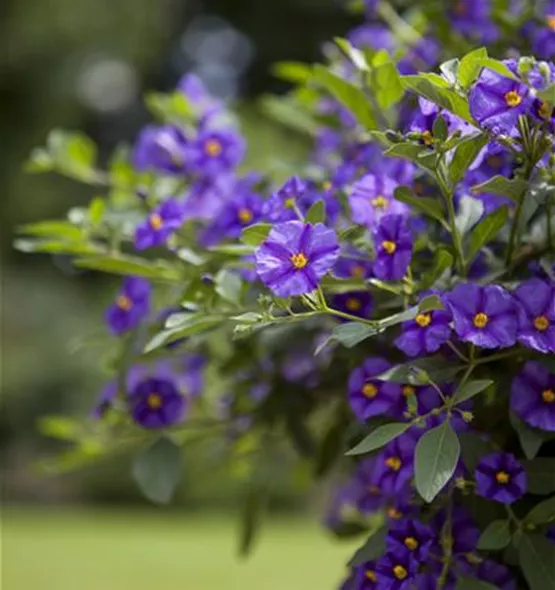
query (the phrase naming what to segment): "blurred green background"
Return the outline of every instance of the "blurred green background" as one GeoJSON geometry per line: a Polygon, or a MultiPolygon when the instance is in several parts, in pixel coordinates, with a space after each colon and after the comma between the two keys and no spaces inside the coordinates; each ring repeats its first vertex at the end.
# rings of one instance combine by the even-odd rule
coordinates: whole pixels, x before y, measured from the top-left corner
{"type": "Polygon", "coordinates": [[[331,587],[341,573],[349,548],[336,546],[318,527],[319,514],[314,497],[289,480],[272,497],[275,509],[251,563],[241,564],[235,556],[238,485],[223,472],[209,475],[192,453],[187,459],[187,473],[174,506],[157,511],[141,499],[132,482],[126,456],[66,476],[40,477],[32,465],[57,447],[35,431],[37,418],[46,414],[87,414],[103,381],[108,337],[102,325],[102,313],[117,283],[97,274],[76,272],[64,257],[27,256],[11,249],[15,228],[22,223],[62,217],[69,207],[84,205],[94,194],[93,190],[56,176],[33,176],[23,173],[23,164],[32,147],[43,144],[48,131],[55,127],[85,130],[98,144],[104,159],[120,140],[131,141],[148,118],[140,97],[145,90],[170,90],[184,72],[196,71],[215,94],[237,105],[250,146],[247,167],[260,167],[300,159],[308,148],[303,139],[267,121],[255,104],[259,94],[286,90],[269,72],[270,63],[280,60],[316,61],[323,41],[343,33],[355,22],[338,0],[204,0],[5,0],[0,9],[0,31],[9,51],[0,55],[0,117],[2,133],[0,165],[5,193],[1,223],[2,271],[2,404],[0,423],[3,514],[3,587],[7,590],[138,590],[154,588],[208,590],[226,588],[298,589],[331,587]]]}

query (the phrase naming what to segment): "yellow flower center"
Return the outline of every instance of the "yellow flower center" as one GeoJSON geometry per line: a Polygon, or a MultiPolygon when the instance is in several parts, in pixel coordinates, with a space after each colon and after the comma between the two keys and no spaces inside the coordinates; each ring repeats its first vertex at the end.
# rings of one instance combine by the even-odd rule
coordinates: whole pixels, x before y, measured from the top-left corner
{"type": "Polygon", "coordinates": [[[544,331],[548,329],[550,324],[549,319],[544,315],[540,315],[534,319],[534,327],[539,331],[544,331]]]}
{"type": "Polygon", "coordinates": [[[350,272],[351,276],[355,278],[363,278],[365,273],[365,269],[362,265],[358,264],[355,264],[351,267],[350,272]]]}
{"type": "Polygon", "coordinates": [[[418,314],[415,319],[416,323],[421,327],[427,327],[431,322],[431,316],[428,312],[423,314],[418,314]]]}
{"type": "Polygon", "coordinates": [[[147,404],[150,409],[159,409],[162,405],[162,399],[160,395],[156,393],[150,393],[148,396],[147,400],[147,404]]]}
{"type": "Polygon", "coordinates": [[[408,574],[407,570],[401,565],[397,565],[393,568],[393,572],[395,576],[398,580],[403,580],[407,578],[408,574]]]}
{"type": "Polygon", "coordinates": [[[373,399],[378,393],[378,389],[374,384],[370,383],[366,383],[362,388],[362,392],[365,397],[369,399],[373,399]]]}
{"type": "Polygon", "coordinates": [[[540,106],[538,110],[538,114],[544,119],[546,119],[546,120],[550,118],[552,113],[552,110],[550,106],[547,102],[541,102],[540,106]]]}
{"type": "Polygon", "coordinates": [[[542,398],[545,403],[554,403],[555,401],[555,392],[551,389],[547,389],[542,392],[542,398]]]}
{"type": "Polygon", "coordinates": [[[238,216],[240,221],[244,224],[250,223],[253,219],[253,214],[251,210],[247,208],[240,208],[238,212],[238,216]]]}
{"type": "Polygon", "coordinates": [[[508,92],[507,92],[504,97],[507,105],[512,108],[517,106],[522,102],[522,98],[518,93],[517,91],[513,90],[508,92]]]}
{"type": "Polygon", "coordinates": [[[388,457],[385,461],[386,466],[396,472],[400,470],[402,466],[402,462],[400,458],[396,457],[388,457]]]}
{"type": "Polygon", "coordinates": [[[377,582],[377,577],[374,571],[370,570],[366,570],[365,573],[365,577],[369,580],[373,582],[377,582]]]}
{"type": "Polygon", "coordinates": [[[329,191],[333,186],[332,182],[328,180],[327,180],[323,182],[322,187],[325,191],[329,191]]]}
{"type": "Polygon", "coordinates": [[[211,140],[206,141],[204,145],[205,153],[211,157],[215,157],[219,156],[222,152],[222,146],[219,141],[214,139],[209,139],[211,140]]]}
{"type": "Polygon", "coordinates": [[[426,146],[430,146],[433,144],[434,140],[432,133],[428,130],[427,130],[423,132],[422,131],[421,139],[422,137],[422,141],[426,146]]]}
{"type": "Polygon", "coordinates": [[[488,316],[484,313],[480,312],[475,315],[473,321],[474,326],[480,329],[484,328],[487,324],[489,320],[488,316]]]}
{"type": "Polygon", "coordinates": [[[285,207],[288,208],[292,209],[294,208],[296,203],[294,198],[292,197],[288,198],[287,198],[284,203],[285,207]]]}
{"type": "Polygon", "coordinates": [[[132,309],[133,305],[133,301],[127,296],[123,294],[120,294],[117,298],[116,300],[116,304],[118,308],[122,309],[124,311],[129,311],[132,309]]]}
{"type": "Polygon", "coordinates": [[[346,300],[346,308],[350,311],[358,311],[360,310],[362,306],[361,302],[357,299],[353,297],[350,298],[346,300]]]}
{"type": "Polygon", "coordinates": [[[163,221],[162,217],[158,214],[154,213],[150,215],[149,220],[150,226],[155,230],[159,230],[161,229],[163,225],[163,221]]]}
{"type": "Polygon", "coordinates": [[[387,516],[391,519],[395,520],[399,520],[403,515],[402,515],[401,511],[400,511],[394,507],[391,507],[387,509],[387,516]]]}
{"type": "Polygon", "coordinates": [[[372,199],[371,203],[374,208],[379,209],[385,210],[388,206],[388,202],[386,198],[384,196],[380,195],[373,199],[372,199]]]}
{"type": "Polygon", "coordinates": [[[413,551],[417,549],[419,545],[418,541],[413,537],[406,537],[404,541],[404,545],[411,551],[413,551]]]}
{"type": "Polygon", "coordinates": [[[409,385],[405,385],[402,389],[402,395],[407,398],[413,396],[411,395],[415,395],[416,391],[415,388],[409,385]]]}
{"type": "Polygon", "coordinates": [[[500,484],[505,484],[509,483],[510,479],[510,475],[504,471],[500,471],[496,473],[496,481],[500,484]]]}
{"type": "Polygon", "coordinates": [[[384,240],[381,245],[383,249],[386,253],[391,255],[391,254],[395,253],[397,247],[395,242],[387,240],[384,240]]]}
{"type": "Polygon", "coordinates": [[[291,255],[290,259],[294,267],[298,269],[302,269],[303,268],[307,265],[308,261],[306,256],[302,253],[297,253],[291,255]]]}
{"type": "Polygon", "coordinates": [[[546,18],[547,26],[553,31],[555,31],[555,15],[548,15],[546,18]]]}

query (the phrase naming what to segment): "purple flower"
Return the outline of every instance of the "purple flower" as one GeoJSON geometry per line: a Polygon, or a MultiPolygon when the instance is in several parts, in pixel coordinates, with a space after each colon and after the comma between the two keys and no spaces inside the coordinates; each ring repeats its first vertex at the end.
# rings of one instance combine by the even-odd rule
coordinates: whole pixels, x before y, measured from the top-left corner
{"type": "Polygon", "coordinates": [[[408,48],[407,52],[404,56],[398,63],[399,72],[404,75],[411,74],[415,74],[421,71],[426,71],[432,68],[438,61],[438,57],[440,50],[438,43],[433,37],[422,37],[416,44],[408,48]]]}
{"type": "Polygon", "coordinates": [[[267,286],[279,297],[287,297],[309,293],[317,288],[320,280],[334,265],[339,255],[339,245],[335,232],[320,223],[312,225],[303,223],[299,221],[289,221],[274,226],[270,232],[268,237],[255,252],[256,269],[261,280],[267,286]]]}
{"type": "Polygon", "coordinates": [[[481,562],[476,571],[476,577],[479,579],[494,585],[497,588],[501,590],[517,590],[516,582],[508,567],[490,559],[486,559],[481,562]]]}
{"type": "MultiPolygon", "coordinates": [[[[444,422],[447,416],[445,409],[439,410],[444,407],[444,402],[436,388],[432,386],[427,386],[419,389],[416,393],[418,404],[418,411],[420,415],[432,414],[427,417],[425,426],[429,429],[439,425],[444,422]]],[[[468,430],[469,426],[458,411],[451,416],[451,425],[456,432],[461,432],[468,430]]],[[[444,398],[448,399],[455,393],[455,388],[452,384],[442,385],[439,386],[444,398]]],[[[472,408],[472,401],[468,400],[456,406],[463,411],[470,411],[472,408]]]]}
{"type": "Polygon", "coordinates": [[[479,124],[495,133],[502,133],[513,135],[519,116],[527,114],[532,105],[532,96],[527,86],[521,82],[503,76],[486,68],[482,72],[478,80],[469,93],[469,101],[471,114],[479,124]]]}
{"type": "Polygon", "coordinates": [[[332,297],[331,304],[332,308],[351,314],[351,315],[363,318],[369,318],[371,314],[373,306],[373,299],[371,293],[368,291],[352,291],[344,293],[336,294],[332,297]]]}
{"type": "Polygon", "coordinates": [[[548,369],[539,362],[526,362],[521,372],[512,381],[510,404],[513,411],[524,421],[531,426],[544,430],[555,432],[555,373],[550,373],[548,369]]]}
{"type": "Polygon", "coordinates": [[[508,347],[515,344],[517,333],[517,322],[516,305],[511,294],[498,285],[479,286],[472,283],[459,283],[452,291],[444,296],[444,304],[452,312],[455,331],[461,340],[470,342],[482,348],[489,348],[508,347]]]}
{"type": "Polygon", "coordinates": [[[177,90],[183,93],[201,116],[205,119],[214,115],[221,111],[222,107],[221,103],[210,95],[200,77],[192,73],[187,73],[180,78],[177,85],[177,90]]]}
{"type": "Polygon", "coordinates": [[[483,43],[490,43],[496,40],[498,36],[498,32],[496,27],[491,20],[491,6],[489,0],[456,0],[449,5],[448,16],[455,30],[465,36],[483,43]]]}
{"type": "Polygon", "coordinates": [[[443,344],[449,340],[451,334],[450,323],[452,318],[451,313],[447,310],[442,309],[418,314],[414,319],[402,324],[402,333],[395,341],[396,347],[403,351],[407,356],[413,357],[432,353],[437,351],[443,344]]]}
{"type": "Polygon", "coordinates": [[[348,393],[349,403],[355,415],[359,420],[364,421],[373,416],[392,413],[402,395],[401,386],[397,383],[381,381],[375,377],[387,371],[391,366],[388,361],[380,357],[370,357],[364,361],[363,365],[354,369],[349,376],[348,385],[348,393]]]}
{"type": "Polygon", "coordinates": [[[372,276],[372,269],[373,265],[367,254],[352,248],[341,254],[336,263],[333,270],[333,274],[338,278],[349,278],[366,279],[372,276]]]}
{"type": "Polygon", "coordinates": [[[182,132],[176,127],[170,125],[160,126],[149,125],[141,131],[133,149],[132,158],[133,166],[140,172],[152,170],[174,174],[183,174],[187,171],[186,162],[186,152],[187,142],[182,132]]]}
{"type": "Polygon", "coordinates": [[[380,49],[386,49],[393,52],[395,41],[391,30],[387,27],[382,25],[373,25],[363,24],[351,30],[346,38],[356,47],[360,49],[367,48],[379,50],[380,49]]]}
{"type": "MultiPolygon", "coordinates": [[[[412,431],[408,431],[387,444],[375,458],[375,462],[371,472],[370,483],[370,489],[376,489],[386,498],[394,498],[405,493],[414,474],[413,457],[417,439],[416,434],[412,431]]],[[[400,504],[398,497],[396,505],[400,504]]]]}
{"type": "Polygon", "coordinates": [[[174,383],[168,379],[155,378],[149,377],[139,382],[130,393],[129,402],[131,414],[134,421],[143,428],[152,429],[163,428],[181,422],[185,414],[187,403],[185,397],[179,393],[174,383]]]}
{"type": "Polygon", "coordinates": [[[95,406],[91,414],[92,418],[97,419],[101,419],[110,408],[112,407],[118,391],[118,384],[117,379],[113,379],[105,384],[99,395],[95,406]]]}
{"type": "Polygon", "coordinates": [[[122,288],[117,295],[114,303],[108,307],[105,314],[105,318],[110,330],[113,334],[118,335],[133,329],[139,325],[143,318],[148,315],[150,309],[151,287],[147,280],[136,277],[125,277],[122,288]]]}
{"type": "Polygon", "coordinates": [[[188,164],[192,171],[205,176],[212,176],[224,172],[229,171],[237,166],[242,160],[244,156],[246,147],[244,139],[236,132],[229,130],[205,130],[200,132],[196,138],[189,143],[187,152],[188,164]]]}
{"type": "Polygon", "coordinates": [[[414,577],[418,571],[418,562],[414,559],[410,553],[389,552],[378,561],[376,565],[376,570],[380,577],[380,587],[384,590],[409,590],[413,585],[414,577]]]}
{"type": "Polygon", "coordinates": [[[475,474],[476,484],[476,493],[484,498],[506,504],[511,504],[520,498],[526,493],[527,487],[527,475],[519,461],[511,453],[498,452],[494,452],[481,459],[476,468],[475,474]]]}
{"type": "Polygon", "coordinates": [[[408,215],[409,211],[408,206],[394,199],[394,190],[399,184],[389,177],[381,175],[367,174],[354,184],[349,199],[349,204],[351,211],[353,221],[358,224],[367,226],[371,229],[377,225],[382,217],[387,214],[402,215],[408,215]]]}
{"type": "Polygon", "coordinates": [[[392,552],[397,554],[407,552],[411,554],[416,560],[421,562],[426,560],[433,540],[433,533],[430,527],[414,519],[404,519],[397,522],[390,527],[387,537],[387,548],[392,552]]]}
{"type": "Polygon", "coordinates": [[[183,206],[175,199],[171,198],[166,200],[157,207],[151,211],[147,219],[136,227],[134,239],[134,245],[138,250],[142,250],[158,246],[164,245],[172,234],[181,227],[183,220],[183,206]]]}
{"type": "Polygon", "coordinates": [[[276,192],[272,194],[264,204],[262,212],[264,218],[272,222],[281,222],[299,219],[298,218],[294,208],[299,205],[298,201],[303,194],[307,190],[308,184],[297,176],[293,176],[287,180],[283,186],[276,192]]]}
{"type": "Polygon", "coordinates": [[[542,14],[545,24],[544,26],[531,26],[530,29],[532,44],[534,54],[543,59],[553,59],[555,56],[555,4],[552,0],[546,3],[542,14]]]}
{"type": "Polygon", "coordinates": [[[518,309],[518,318],[519,326],[518,339],[523,345],[544,353],[555,353],[555,282],[548,283],[537,278],[532,278],[518,286],[514,294],[520,305],[518,309]]]}
{"type": "Polygon", "coordinates": [[[379,574],[376,571],[376,561],[369,561],[362,564],[356,568],[355,574],[350,586],[347,586],[347,590],[379,590],[381,587],[380,582],[381,582],[379,574]]]}
{"type": "Polygon", "coordinates": [[[407,219],[403,216],[399,215],[386,215],[382,219],[377,227],[373,230],[373,238],[376,251],[376,257],[373,267],[373,271],[376,277],[383,280],[399,280],[403,278],[411,261],[413,240],[407,219]]]}

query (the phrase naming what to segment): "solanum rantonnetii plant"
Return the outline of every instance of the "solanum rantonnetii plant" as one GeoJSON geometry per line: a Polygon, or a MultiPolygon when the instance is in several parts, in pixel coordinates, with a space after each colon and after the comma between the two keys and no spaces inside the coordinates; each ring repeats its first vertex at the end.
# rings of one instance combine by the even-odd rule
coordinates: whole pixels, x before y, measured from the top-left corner
{"type": "Polygon", "coordinates": [[[159,122],[142,130],[131,150],[118,149],[105,172],[96,168],[94,143],[82,135],[54,132],[30,160],[33,171],[56,171],[99,188],[88,208],[71,209],[66,219],[24,226],[16,247],[26,251],[68,254],[77,267],[124,276],[122,286],[106,312],[106,328],[115,349],[114,371],[89,419],[45,418],[43,432],[73,442],[73,448],[52,465],[66,469],[126,446],[145,446],[132,467],[137,482],[152,501],[169,502],[180,473],[180,448],[204,436],[228,441],[222,461],[240,459],[247,490],[241,548],[248,552],[265,495],[273,484],[272,456],[292,447],[318,478],[331,473],[343,479],[324,522],[337,536],[361,535],[361,546],[349,563],[344,589],[555,589],[555,457],[554,104],[555,7],[493,1],[434,3],[404,9],[377,0],[364,2],[367,22],[326,48],[327,64],[278,63],[275,72],[296,85],[286,97],[262,99],[266,114],[315,139],[312,156],[278,181],[271,170],[246,172],[239,168],[247,146],[221,103],[211,97],[197,78],[185,75],[174,93],[149,95],[147,102],[159,122]],[[530,41],[538,57],[529,57],[530,41]]]}

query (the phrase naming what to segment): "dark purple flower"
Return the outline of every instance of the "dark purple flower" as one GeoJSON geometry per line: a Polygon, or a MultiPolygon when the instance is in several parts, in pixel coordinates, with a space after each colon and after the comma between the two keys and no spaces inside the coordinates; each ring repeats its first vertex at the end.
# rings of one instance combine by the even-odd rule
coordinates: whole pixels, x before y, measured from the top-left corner
{"type": "Polygon", "coordinates": [[[530,31],[533,51],[535,55],[543,59],[553,59],[555,56],[555,3],[551,0],[544,5],[543,13],[539,16],[544,19],[544,26],[531,26],[530,31]]]}
{"type": "Polygon", "coordinates": [[[395,505],[399,506],[400,494],[407,491],[407,488],[414,474],[413,455],[417,440],[417,435],[411,430],[398,437],[386,445],[375,458],[370,479],[370,489],[377,489],[382,496],[393,498],[399,496],[395,505]]]}
{"type": "Polygon", "coordinates": [[[333,274],[338,278],[345,278],[366,279],[372,276],[372,269],[373,265],[367,254],[352,248],[341,254],[336,263],[333,270],[333,274]]]}
{"type": "Polygon", "coordinates": [[[451,329],[449,325],[452,319],[451,314],[448,310],[442,309],[418,314],[414,319],[402,324],[402,333],[395,341],[395,345],[408,356],[413,357],[432,353],[437,351],[443,344],[449,340],[451,333],[451,329]]]}
{"type": "Polygon", "coordinates": [[[204,130],[193,140],[189,143],[187,151],[187,162],[191,171],[205,176],[210,176],[229,171],[239,165],[245,155],[245,141],[237,132],[229,130],[204,130]]]}
{"type": "Polygon", "coordinates": [[[267,286],[279,297],[287,297],[309,293],[317,288],[320,280],[334,265],[339,255],[339,245],[335,232],[320,223],[312,225],[303,223],[299,221],[289,221],[274,226],[270,232],[268,237],[255,252],[256,269],[261,280],[267,286]]]}
{"type": "Polygon", "coordinates": [[[174,174],[183,174],[187,171],[186,160],[186,152],[187,142],[182,132],[177,127],[169,125],[161,126],[149,125],[141,131],[133,149],[132,158],[133,166],[140,172],[152,170],[174,174]]]}
{"type": "Polygon", "coordinates": [[[164,245],[172,234],[181,227],[183,220],[183,209],[182,204],[175,199],[171,198],[166,200],[157,207],[151,211],[147,219],[136,227],[134,239],[134,245],[138,250],[142,250],[157,246],[164,245]]]}
{"type": "Polygon", "coordinates": [[[378,561],[376,565],[376,570],[380,578],[380,587],[384,590],[409,590],[413,585],[414,578],[418,571],[418,563],[410,553],[389,552],[378,561]]]}
{"type": "Polygon", "coordinates": [[[519,330],[518,335],[519,342],[528,347],[544,353],[555,353],[555,283],[549,283],[537,278],[533,278],[520,284],[515,291],[515,296],[520,305],[518,309],[519,330]]]}
{"type": "Polygon", "coordinates": [[[299,200],[308,187],[307,183],[295,175],[287,180],[281,188],[270,196],[263,206],[262,214],[265,219],[272,222],[282,222],[299,219],[294,207],[299,207],[299,200]]]}
{"type": "Polygon", "coordinates": [[[221,210],[225,204],[233,196],[237,180],[232,173],[227,173],[211,177],[199,177],[191,184],[183,204],[183,213],[184,219],[193,219],[212,220],[218,217],[221,210]]]}
{"type": "Polygon", "coordinates": [[[222,111],[222,103],[211,96],[200,77],[192,73],[187,73],[180,78],[176,87],[178,91],[183,93],[196,110],[205,120],[210,117],[222,111]]]}
{"type": "Polygon", "coordinates": [[[147,280],[136,277],[125,277],[122,288],[117,295],[114,303],[108,307],[105,314],[105,318],[111,332],[117,336],[138,326],[142,319],[149,314],[150,309],[151,287],[147,280]]]}
{"type": "Polygon", "coordinates": [[[455,331],[461,340],[470,342],[482,348],[489,348],[508,347],[515,344],[517,333],[517,317],[515,301],[511,294],[498,285],[488,285],[483,287],[472,283],[459,283],[451,292],[446,294],[443,299],[446,306],[451,312],[453,316],[455,331]]]}
{"type": "Polygon", "coordinates": [[[379,224],[373,231],[373,238],[376,251],[376,257],[373,267],[373,271],[376,277],[383,280],[399,280],[404,277],[411,261],[413,241],[408,221],[403,215],[386,215],[381,220],[379,224]]]}
{"type": "Polygon", "coordinates": [[[476,468],[475,474],[476,484],[476,493],[484,498],[506,504],[511,504],[520,498],[526,493],[527,487],[527,475],[519,461],[511,453],[498,452],[494,452],[481,459],[476,468]]]}
{"type": "Polygon", "coordinates": [[[548,431],[555,431],[555,373],[551,373],[548,369],[539,362],[530,361],[525,364],[522,371],[518,374],[512,382],[510,404],[513,411],[524,421],[531,426],[548,431]]]}
{"type": "Polygon", "coordinates": [[[516,581],[509,568],[504,565],[490,559],[484,559],[478,567],[475,573],[477,578],[493,585],[500,590],[517,590],[516,581]]]}
{"type": "Polygon", "coordinates": [[[139,382],[130,393],[129,402],[131,414],[134,421],[144,428],[151,429],[163,428],[181,422],[185,414],[187,404],[184,396],[179,393],[174,383],[168,379],[155,378],[149,377],[139,382]]]}
{"type": "Polygon", "coordinates": [[[367,48],[378,50],[385,49],[393,51],[395,43],[394,37],[391,30],[386,26],[374,24],[363,24],[351,30],[348,34],[347,38],[355,47],[360,49],[367,48]]]}
{"type": "Polygon", "coordinates": [[[101,419],[110,408],[112,407],[118,391],[118,383],[116,379],[106,382],[99,395],[96,404],[91,414],[94,419],[101,419]]]}
{"type": "Polygon", "coordinates": [[[367,174],[354,184],[349,199],[349,204],[351,211],[353,221],[358,224],[366,226],[371,229],[377,225],[382,217],[387,214],[400,215],[408,215],[409,209],[407,205],[399,201],[394,198],[394,191],[398,184],[394,179],[381,175],[367,174]]]}
{"type": "Polygon", "coordinates": [[[409,47],[405,55],[399,60],[398,65],[399,72],[404,75],[413,74],[423,71],[429,71],[438,61],[438,57],[440,50],[438,42],[433,37],[421,37],[419,41],[414,45],[409,47]]]}
{"type": "Polygon", "coordinates": [[[514,135],[515,127],[519,117],[528,113],[532,105],[532,96],[528,87],[521,82],[511,79],[485,68],[482,72],[476,83],[469,93],[469,101],[471,114],[480,125],[498,134],[502,133],[514,135]]]}
{"type": "Polygon", "coordinates": [[[350,291],[345,293],[335,294],[331,300],[331,307],[358,317],[365,318],[369,318],[371,314],[373,306],[373,297],[369,291],[350,291]]]}
{"type": "Polygon", "coordinates": [[[396,407],[398,400],[402,398],[401,386],[397,383],[382,381],[375,378],[389,369],[391,365],[388,361],[380,357],[370,357],[364,361],[362,366],[356,368],[351,372],[348,383],[348,393],[349,403],[355,415],[359,420],[364,421],[373,416],[391,414],[396,407]]]}
{"type": "Polygon", "coordinates": [[[389,551],[399,554],[399,553],[408,552],[419,562],[425,561],[428,555],[434,536],[430,527],[414,519],[404,519],[397,522],[390,527],[387,537],[387,547],[389,551]]]}
{"type": "Polygon", "coordinates": [[[379,590],[381,587],[381,582],[379,574],[376,571],[376,561],[369,561],[362,564],[356,568],[355,574],[351,586],[346,586],[350,590],[379,590]]]}
{"type": "Polygon", "coordinates": [[[455,0],[449,5],[448,16],[454,29],[466,37],[484,43],[490,43],[496,40],[498,36],[498,31],[491,19],[491,5],[490,0],[455,0]]]}

